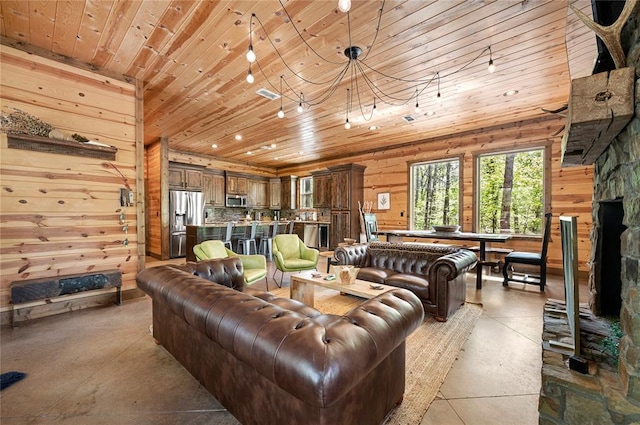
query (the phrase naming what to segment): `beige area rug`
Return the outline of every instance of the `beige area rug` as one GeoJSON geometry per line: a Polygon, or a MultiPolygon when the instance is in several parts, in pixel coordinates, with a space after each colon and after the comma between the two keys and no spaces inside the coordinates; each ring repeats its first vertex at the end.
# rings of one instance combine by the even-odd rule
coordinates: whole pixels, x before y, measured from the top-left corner
{"type": "MultiPolygon", "coordinates": [[[[387,417],[385,425],[408,425],[419,424],[437,393],[458,354],[482,313],[482,305],[466,303],[446,322],[438,322],[430,316],[426,317],[424,323],[408,337],[406,351],[406,370],[405,393],[402,404],[387,417]]],[[[340,295],[335,291],[317,287],[315,290],[314,307],[324,313],[343,314],[363,302],[363,299],[348,295],[340,295]]],[[[270,292],[282,297],[289,297],[289,288],[280,288],[270,292]]]]}

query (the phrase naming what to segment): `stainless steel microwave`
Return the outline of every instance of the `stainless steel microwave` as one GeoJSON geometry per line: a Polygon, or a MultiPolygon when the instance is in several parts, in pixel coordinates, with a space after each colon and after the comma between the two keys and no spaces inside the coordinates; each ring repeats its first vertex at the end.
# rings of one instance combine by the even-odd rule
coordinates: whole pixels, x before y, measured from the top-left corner
{"type": "Polygon", "coordinates": [[[245,195],[241,195],[227,194],[226,197],[226,207],[236,207],[240,208],[247,207],[247,196],[245,195]]]}

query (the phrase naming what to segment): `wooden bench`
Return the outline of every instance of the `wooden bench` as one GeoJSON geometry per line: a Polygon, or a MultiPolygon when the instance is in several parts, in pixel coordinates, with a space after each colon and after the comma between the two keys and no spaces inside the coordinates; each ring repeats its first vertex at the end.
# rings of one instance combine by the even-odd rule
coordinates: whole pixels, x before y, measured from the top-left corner
{"type": "Polygon", "coordinates": [[[30,302],[44,300],[48,303],[54,298],[92,290],[114,288],[116,288],[116,305],[122,305],[122,294],[121,290],[122,282],[122,275],[119,269],[73,275],[57,276],[11,282],[11,302],[13,306],[12,322],[14,327],[16,326],[16,305],[23,304],[30,302]]]}

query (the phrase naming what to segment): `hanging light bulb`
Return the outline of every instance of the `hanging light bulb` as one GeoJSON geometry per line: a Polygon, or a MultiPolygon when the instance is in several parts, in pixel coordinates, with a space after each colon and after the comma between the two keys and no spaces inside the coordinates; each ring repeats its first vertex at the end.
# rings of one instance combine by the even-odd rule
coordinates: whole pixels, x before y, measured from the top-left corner
{"type": "Polygon", "coordinates": [[[376,99],[374,96],[372,111],[372,117],[377,111],[376,103],[376,99]]]}
{"type": "Polygon", "coordinates": [[[438,90],[437,93],[436,100],[438,104],[441,104],[442,98],[441,100],[440,85],[440,79],[439,72],[435,75],[437,75],[437,86],[438,90]]]}
{"type": "Polygon", "coordinates": [[[256,55],[254,51],[253,52],[253,47],[250,43],[249,48],[249,49],[246,55],[246,59],[251,63],[255,62],[256,58],[256,55]]]}
{"type": "Polygon", "coordinates": [[[282,83],[283,77],[281,74],[280,79],[280,108],[277,114],[278,118],[283,118],[285,114],[284,114],[282,102],[282,83]]]}
{"type": "Polygon", "coordinates": [[[299,106],[298,104],[297,111],[298,113],[302,113],[303,111],[303,107],[302,103],[303,95],[304,94],[300,93],[299,102],[299,106]]]}
{"type": "Polygon", "coordinates": [[[252,75],[251,66],[249,66],[248,74],[247,75],[246,79],[247,83],[252,84],[254,81],[254,76],[252,75]]]}
{"type": "Polygon", "coordinates": [[[256,15],[252,13],[252,15],[250,19],[250,42],[249,46],[248,51],[246,54],[246,59],[251,63],[255,62],[256,58],[255,52],[253,51],[252,38],[252,29],[253,17],[256,15]]]}
{"type": "Polygon", "coordinates": [[[415,111],[416,113],[420,113],[419,103],[418,98],[418,90],[416,87],[416,91],[415,98],[416,96],[415,111]]]}
{"type": "Polygon", "coordinates": [[[338,0],[338,8],[341,12],[345,13],[349,12],[349,11],[351,7],[351,0],[338,0]]]}
{"type": "Polygon", "coordinates": [[[490,73],[494,73],[496,69],[496,67],[494,64],[492,57],[491,47],[489,46],[490,59],[489,61],[488,68],[488,72],[490,73]]]}
{"type": "Polygon", "coordinates": [[[347,93],[346,116],[346,121],[344,125],[345,130],[349,130],[351,127],[351,125],[349,121],[349,116],[350,96],[350,91],[351,90],[347,89],[347,93]]]}

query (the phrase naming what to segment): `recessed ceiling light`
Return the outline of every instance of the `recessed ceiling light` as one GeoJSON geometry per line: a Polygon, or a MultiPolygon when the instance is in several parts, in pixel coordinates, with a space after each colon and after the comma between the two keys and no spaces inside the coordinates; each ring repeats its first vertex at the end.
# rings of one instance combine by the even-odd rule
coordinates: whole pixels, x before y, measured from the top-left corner
{"type": "Polygon", "coordinates": [[[425,114],[428,116],[432,116],[436,114],[436,112],[434,111],[429,111],[425,114]]]}
{"type": "Polygon", "coordinates": [[[517,94],[520,92],[517,90],[510,90],[504,93],[503,92],[503,96],[512,96],[517,94]]]}
{"type": "Polygon", "coordinates": [[[378,128],[377,126],[373,125],[369,127],[369,130],[377,130],[378,128]]]}
{"type": "Polygon", "coordinates": [[[238,134],[235,135],[235,140],[242,140],[242,135],[238,134]]]}
{"type": "Polygon", "coordinates": [[[273,143],[269,146],[272,148],[276,148],[277,145],[274,143],[273,143]]]}
{"type": "Polygon", "coordinates": [[[218,146],[217,144],[213,144],[212,143],[211,148],[215,149],[219,147],[218,146]]]}
{"type": "Polygon", "coordinates": [[[278,160],[279,158],[278,157],[274,157],[274,160],[278,160]]]}
{"type": "Polygon", "coordinates": [[[247,151],[246,155],[247,154],[248,155],[252,155],[252,151],[247,151]]]}

